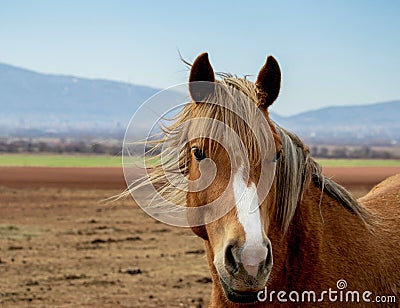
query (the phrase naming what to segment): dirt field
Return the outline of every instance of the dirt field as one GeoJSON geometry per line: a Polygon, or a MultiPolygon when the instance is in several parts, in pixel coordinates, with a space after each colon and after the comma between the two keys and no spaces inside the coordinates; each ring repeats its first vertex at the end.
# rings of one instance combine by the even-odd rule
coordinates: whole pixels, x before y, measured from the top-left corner
{"type": "MultiPolygon", "coordinates": [[[[211,282],[201,240],[194,236],[190,230],[175,228],[164,225],[148,217],[129,199],[110,204],[100,201],[121,191],[125,186],[121,170],[114,168],[10,168],[0,168],[0,306],[7,307],[203,307],[208,304],[211,282]]],[[[400,173],[400,168],[325,168],[324,172],[361,197],[374,185],[391,174],[400,173]]]]}

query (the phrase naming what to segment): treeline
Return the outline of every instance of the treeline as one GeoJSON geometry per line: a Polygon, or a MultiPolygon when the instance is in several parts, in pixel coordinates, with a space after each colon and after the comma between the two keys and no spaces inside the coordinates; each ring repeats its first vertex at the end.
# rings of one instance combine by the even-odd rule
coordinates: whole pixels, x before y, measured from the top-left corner
{"type": "MultiPolygon", "coordinates": [[[[0,153],[71,153],[117,155],[121,154],[122,145],[121,141],[116,140],[110,141],[104,141],[100,142],[91,140],[81,141],[58,139],[54,139],[49,141],[29,139],[0,139],[0,153]]],[[[400,159],[400,149],[395,147],[391,148],[386,147],[384,148],[364,146],[320,146],[315,145],[310,147],[311,156],[320,158],[347,159],[400,159]]]]}
{"type": "Polygon", "coordinates": [[[393,151],[379,149],[375,149],[371,147],[367,146],[354,147],[340,146],[333,146],[329,147],[321,146],[312,146],[310,149],[312,157],[326,158],[339,159],[393,159],[397,159],[400,157],[393,151]]]}
{"type": "Polygon", "coordinates": [[[47,142],[45,141],[21,140],[0,140],[0,153],[58,153],[60,154],[65,153],[100,154],[117,155],[121,153],[121,143],[115,142],[69,141],[60,140],[47,142]]]}

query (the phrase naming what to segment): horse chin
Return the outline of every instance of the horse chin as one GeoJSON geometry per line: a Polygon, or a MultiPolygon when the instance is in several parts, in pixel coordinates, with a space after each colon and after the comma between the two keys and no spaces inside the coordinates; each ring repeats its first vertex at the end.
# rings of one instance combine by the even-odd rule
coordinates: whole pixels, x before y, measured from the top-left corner
{"type": "Polygon", "coordinates": [[[235,303],[253,303],[258,301],[257,295],[259,291],[239,291],[235,290],[229,286],[220,278],[220,282],[222,286],[225,295],[228,300],[235,303]]]}
{"type": "MultiPolygon", "coordinates": [[[[219,281],[226,299],[232,302],[237,303],[253,303],[258,301],[258,293],[264,290],[270,275],[270,267],[267,272],[261,273],[256,277],[250,276],[243,271],[245,270],[240,271],[239,277],[234,277],[216,264],[217,274],[218,272],[219,281]]],[[[239,267],[242,268],[243,264],[239,267]]]]}

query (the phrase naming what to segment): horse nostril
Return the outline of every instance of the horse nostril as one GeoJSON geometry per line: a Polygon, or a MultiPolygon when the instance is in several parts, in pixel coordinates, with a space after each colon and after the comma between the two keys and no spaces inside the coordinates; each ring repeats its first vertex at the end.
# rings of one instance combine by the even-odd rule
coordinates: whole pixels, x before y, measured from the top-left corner
{"type": "Polygon", "coordinates": [[[229,273],[235,274],[239,271],[238,264],[233,254],[233,245],[229,245],[226,247],[225,254],[225,266],[229,273]]]}
{"type": "Polygon", "coordinates": [[[267,255],[265,260],[265,264],[266,268],[270,267],[271,266],[273,261],[272,248],[270,244],[268,244],[267,247],[267,255]]]}

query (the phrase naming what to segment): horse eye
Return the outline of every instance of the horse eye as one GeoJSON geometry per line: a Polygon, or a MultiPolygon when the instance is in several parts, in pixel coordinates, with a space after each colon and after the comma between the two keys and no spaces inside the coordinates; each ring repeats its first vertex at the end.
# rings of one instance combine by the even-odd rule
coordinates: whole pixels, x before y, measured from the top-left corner
{"type": "Polygon", "coordinates": [[[206,158],[205,154],[202,150],[197,147],[193,147],[192,150],[192,151],[194,155],[196,160],[199,161],[200,161],[206,158]]]}
{"type": "Polygon", "coordinates": [[[275,153],[273,162],[277,162],[280,158],[282,154],[282,149],[280,150],[279,151],[275,153]]]}

